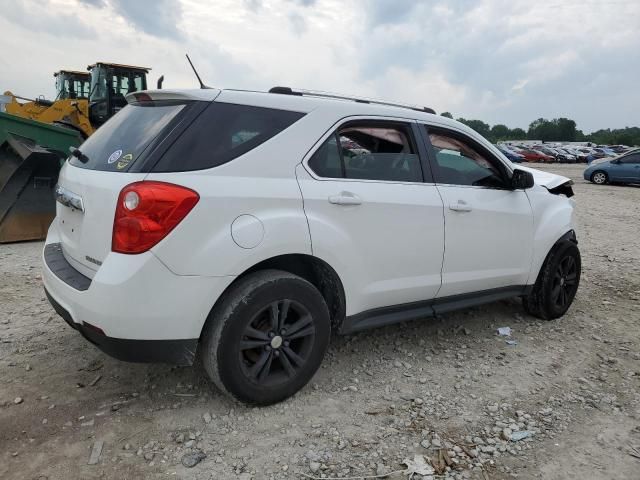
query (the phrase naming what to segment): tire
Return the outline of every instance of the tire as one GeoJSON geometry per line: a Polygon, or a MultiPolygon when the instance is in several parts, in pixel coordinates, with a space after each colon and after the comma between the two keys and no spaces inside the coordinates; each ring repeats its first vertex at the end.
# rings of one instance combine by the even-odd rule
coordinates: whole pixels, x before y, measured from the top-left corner
{"type": "Polygon", "coordinates": [[[591,181],[596,184],[601,185],[605,185],[608,181],[608,177],[605,171],[597,170],[591,176],[591,181]]]}
{"type": "Polygon", "coordinates": [[[203,366],[214,384],[225,394],[246,403],[258,405],[267,405],[279,402],[291,396],[305,386],[319,368],[329,344],[331,325],[328,308],[320,292],[309,282],[298,276],[280,270],[263,270],[248,275],[233,285],[211,312],[203,332],[202,351],[203,366]]]}
{"type": "Polygon", "coordinates": [[[531,293],[523,298],[523,304],[526,311],[530,314],[541,319],[548,320],[555,319],[564,315],[571,305],[579,286],[581,271],[581,259],[579,249],[573,241],[565,241],[555,245],[545,260],[531,293]]]}

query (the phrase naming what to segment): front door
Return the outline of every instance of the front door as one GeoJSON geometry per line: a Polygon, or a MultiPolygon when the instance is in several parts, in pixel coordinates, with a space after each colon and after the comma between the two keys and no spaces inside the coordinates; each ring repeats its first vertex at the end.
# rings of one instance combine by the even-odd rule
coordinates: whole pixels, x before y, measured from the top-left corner
{"type": "Polygon", "coordinates": [[[526,191],[508,189],[509,172],[505,164],[486,148],[462,132],[442,128],[428,127],[427,132],[430,145],[433,174],[444,203],[445,229],[445,251],[442,278],[442,287],[438,294],[439,298],[500,288],[525,285],[529,276],[533,251],[533,214],[526,191]]]}
{"type": "Polygon", "coordinates": [[[616,166],[620,173],[618,174],[621,180],[625,182],[629,182],[640,183],[640,153],[637,153],[629,155],[620,158],[620,163],[616,166]]]}
{"type": "Polygon", "coordinates": [[[379,307],[397,305],[434,298],[440,288],[444,241],[443,205],[436,187],[428,178],[424,181],[422,160],[415,137],[415,124],[410,122],[364,119],[345,123],[326,137],[319,148],[296,171],[304,201],[304,207],[309,223],[313,254],[324,260],[338,270],[347,296],[347,316],[379,307]]]}

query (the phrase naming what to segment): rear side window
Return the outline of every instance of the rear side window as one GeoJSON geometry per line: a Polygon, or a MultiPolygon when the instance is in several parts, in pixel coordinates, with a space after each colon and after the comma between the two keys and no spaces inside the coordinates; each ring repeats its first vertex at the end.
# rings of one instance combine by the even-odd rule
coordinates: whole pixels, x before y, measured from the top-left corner
{"type": "Polygon", "coordinates": [[[373,121],[374,122],[353,122],[342,127],[324,142],[309,160],[309,167],[320,177],[405,182],[423,182],[423,175],[410,126],[401,123],[373,121]]]}
{"type": "Polygon", "coordinates": [[[144,103],[126,106],[102,126],[88,139],[80,146],[80,150],[88,159],[85,164],[75,157],[71,157],[70,163],[75,166],[92,170],[111,171],[128,171],[149,145],[186,106],[186,104],[160,104],[156,102],[144,103]]]}
{"type": "Polygon", "coordinates": [[[172,145],[159,160],[152,170],[156,172],[190,171],[212,168],[228,162],[252,150],[284,130],[302,117],[303,113],[251,106],[212,102],[172,145]]]}

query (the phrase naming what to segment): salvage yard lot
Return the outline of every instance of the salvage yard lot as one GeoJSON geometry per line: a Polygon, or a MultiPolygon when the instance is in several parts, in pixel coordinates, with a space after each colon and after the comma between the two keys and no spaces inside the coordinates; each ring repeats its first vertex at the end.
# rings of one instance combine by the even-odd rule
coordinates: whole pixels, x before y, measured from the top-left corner
{"type": "MultiPolygon", "coordinates": [[[[581,179],[584,166],[555,164],[536,167],[573,178],[584,273],[575,303],[564,318],[546,323],[525,315],[518,300],[505,301],[428,320],[387,327],[347,337],[335,337],[321,369],[309,385],[294,397],[278,405],[254,409],[232,402],[215,391],[199,369],[121,363],[102,354],[56,316],[44,297],[40,276],[41,242],[0,246],[0,479],[150,478],[243,479],[365,476],[404,469],[403,460],[419,454],[432,461],[437,470],[453,478],[638,479],[640,462],[640,187],[596,186],[581,179]],[[512,327],[511,338],[495,334],[498,327],[512,327]],[[528,432],[529,437],[515,442],[514,432],[528,432]]],[[[389,478],[407,478],[399,473],[389,478]]]]}

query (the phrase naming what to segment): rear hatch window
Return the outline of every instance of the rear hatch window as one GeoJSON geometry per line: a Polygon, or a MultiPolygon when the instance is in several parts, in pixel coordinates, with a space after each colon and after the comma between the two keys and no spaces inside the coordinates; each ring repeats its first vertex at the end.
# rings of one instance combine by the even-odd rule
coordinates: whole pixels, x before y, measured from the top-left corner
{"type": "Polygon", "coordinates": [[[131,104],[126,106],[102,126],[88,139],[80,147],[80,151],[88,159],[84,163],[74,156],[70,157],[70,163],[74,166],[86,169],[103,171],[124,172],[128,171],[142,155],[156,137],[185,110],[187,104],[173,102],[169,103],[149,102],[144,102],[137,104],[131,104]]]}

